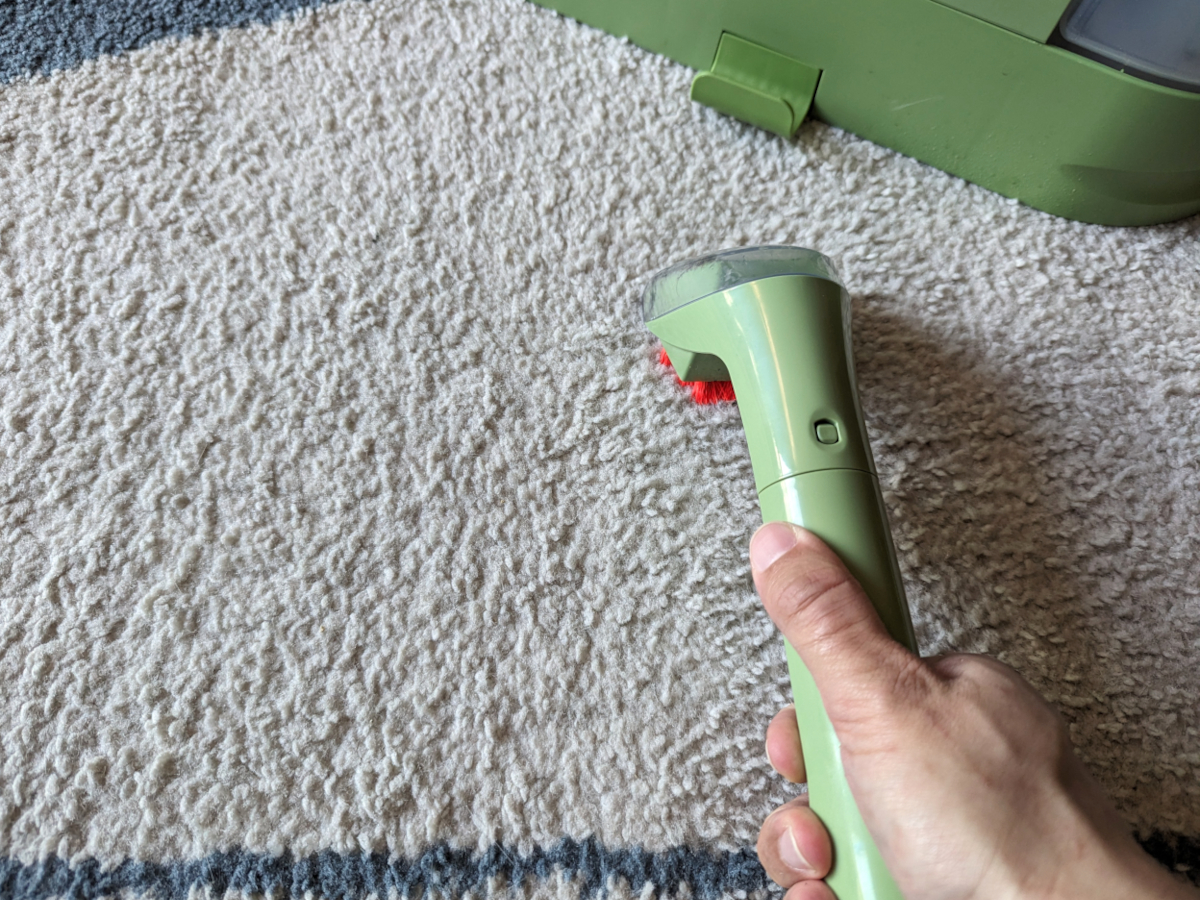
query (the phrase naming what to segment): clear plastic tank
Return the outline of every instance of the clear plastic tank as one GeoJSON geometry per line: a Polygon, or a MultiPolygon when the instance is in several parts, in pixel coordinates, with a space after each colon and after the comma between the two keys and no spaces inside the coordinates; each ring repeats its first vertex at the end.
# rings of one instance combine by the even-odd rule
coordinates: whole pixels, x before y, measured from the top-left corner
{"type": "Polygon", "coordinates": [[[648,286],[643,297],[644,320],[648,322],[691,302],[757,279],[785,275],[810,275],[843,284],[835,266],[827,257],[813,250],[790,246],[761,246],[724,251],[685,261],[660,272],[648,286]]]}
{"type": "Polygon", "coordinates": [[[1060,30],[1065,42],[1091,57],[1173,87],[1200,92],[1200,0],[1079,0],[1063,19],[1060,30]]]}

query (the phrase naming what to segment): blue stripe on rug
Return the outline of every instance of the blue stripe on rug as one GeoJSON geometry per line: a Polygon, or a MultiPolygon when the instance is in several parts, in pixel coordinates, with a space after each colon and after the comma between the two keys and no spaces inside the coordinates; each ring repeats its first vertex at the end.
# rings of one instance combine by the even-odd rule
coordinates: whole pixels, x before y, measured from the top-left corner
{"type": "Polygon", "coordinates": [[[753,851],[719,852],[681,847],[655,853],[640,848],[609,850],[593,839],[564,839],[552,848],[521,854],[498,843],[481,855],[439,844],[411,860],[381,854],[323,852],[306,857],[272,856],[240,850],[214,853],[200,860],[159,863],[128,860],[105,872],[95,859],[70,864],[56,856],[31,865],[0,857],[0,897],[25,900],[102,898],[126,892],[167,900],[185,900],[193,888],[206,888],[219,897],[230,891],[291,898],[318,897],[328,900],[364,900],[369,897],[416,896],[427,891],[458,898],[469,891],[480,893],[494,877],[516,887],[529,880],[546,881],[559,873],[576,882],[585,898],[603,896],[614,879],[624,881],[635,895],[651,884],[657,896],[674,896],[685,883],[696,900],[712,900],[731,893],[746,894],[765,890],[769,883],[753,851]]]}
{"type": "Polygon", "coordinates": [[[184,37],[207,30],[267,23],[301,9],[320,6],[333,0],[139,0],[0,0],[0,84],[26,74],[48,74],[54,70],[74,67],[88,59],[130,51],[166,37],[184,37]]]}
{"type": "MultiPolygon", "coordinates": [[[[649,884],[656,897],[673,896],[686,884],[695,900],[715,900],[721,896],[754,894],[772,889],[752,849],[721,852],[681,847],[655,853],[640,848],[611,850],[591,838],[579,842],[568,838],[547,850],[537,848],[525,855],[497,843],[481,855],[443,845],[433,846],[414,859],[394,858],[382,853],[341,853],[326,851],[297,859],[289,853],[274,856],[239,850],[214,853],[200,860],[158,863],[128,860],[105,871],[94,858],[71,864],[55,856],[29,866],[9,858],[0,858],[0,897],[13,900],[89,900],[129,893],[164,900],[185,900],[193,889],[206,889],[220,897],[228,891],[282,898],[316,897],[325,900],[362,900],[392,896],[412,897],[428,891],[450,898],[483,891],[492,877],[510,886],[549,880],[559,873],[576,883],[583,898],[603,897],[614,882],[623,882],[633,894],[640,894],[649,884]]],[[[1200,840],[1159,832],[1141,840],[1143,845],[1157,860],[1197,881],[1200,874],[1200,840]]]]}
{"type": "MultiPolygon", "coordinates": [[[[592,837],[579,842],[566,837],[548,851],[538,847],[526,855],[497,843],[481,855],[440,844],[411,860],[378,853],[339,853],[329,850],[297,859],[287,852],[277,857],[237,849],[214,853],[200,860],[158,863],[129,860],[105,871],[94,858],[73,864],[53,856],[33,865],[0,857],[0,897],[16,900],[90,900],[128,892],[164,900],[185,900],[193,889],[204,888],[220,896],[229,891],[283,898],[319,897],[325,900],[365,900],[369,897],[416,896],[428,891],[451,897],[481,892],[494,877],[511,886],[548,880],[560,873],[577,884],[584,899],[605,895],[616,880],[638,895],[649,884],[657,897],[674,896],[686,884],[695,900],[711,900],[733,894],[743,896],[768,890],[771,886],[752,848],[720,852],[680,847],[654,853],[641,848],[608,850],[592,837]]],[[[1141,840],[1144,847],[1162,863],[1196,881],[1200,875],[1200,840],[1159,832],[1141,840]]]]}

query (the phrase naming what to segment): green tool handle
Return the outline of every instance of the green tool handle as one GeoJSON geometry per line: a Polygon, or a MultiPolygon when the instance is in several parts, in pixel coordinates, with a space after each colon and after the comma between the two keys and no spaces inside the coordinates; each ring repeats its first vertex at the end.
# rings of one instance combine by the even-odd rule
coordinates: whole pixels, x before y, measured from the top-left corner
{"type": "MultiPolygon", "coordinates": [[[[853,469],[827,469],[791,476],[768,486],[759,493],[764,522],[785,521],[800,525],[818,535],[836,552],[867,593],[893,637],[915,651],[914,638],[877,477],[869,472],[853,469]]],[[[844,775],[839,743],[812,677],[791,644],[785,642],[796,712],[803,743],[811,807],[828,828],[835,851],[833,866],[826,881],[840,900],[903,900],[863,820],[844,775]]]]}
{"type": "MultiPolygon", "coordinates": [[[[915,643],[855,384],[850,333],[850,300],[828,260],[805,248],[765,247],[726,251],[663,271],[647,289],[643,307],[648,327],[661,339],[682,380],[732,380],[753,465],[764,521],[788,521],[810,529],[829,544],[864,588],[892,636],[912,649],[915,643]]],[[[838,741],[809,672],[789,646],[788,659],[809,780],[810,804],[831,832],[834,864],[827,881],[840,900],[900,900],[901,896],[869,835],[844,777],[838,741]]]]}

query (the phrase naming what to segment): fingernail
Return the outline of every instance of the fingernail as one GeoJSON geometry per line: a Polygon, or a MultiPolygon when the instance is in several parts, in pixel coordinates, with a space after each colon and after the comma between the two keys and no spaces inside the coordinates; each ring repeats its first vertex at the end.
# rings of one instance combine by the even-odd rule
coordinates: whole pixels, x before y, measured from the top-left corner
{"type": "Polygon", "coordinates": [[[795,546],[797,540],[793,529],[785,523],[776,522],[763,525],[752,538],[750,546],[750,557],[753,569],[759,572],[764,571],[781,556],[795,546]]]}
{"type": "Polygon", "coordinates": [[[798,848],[792,829],[787,828],[779,838],[779,851],[781,862],[790,869],[797,872],[802,872],[810,870],[811,866],[798,848]]]}

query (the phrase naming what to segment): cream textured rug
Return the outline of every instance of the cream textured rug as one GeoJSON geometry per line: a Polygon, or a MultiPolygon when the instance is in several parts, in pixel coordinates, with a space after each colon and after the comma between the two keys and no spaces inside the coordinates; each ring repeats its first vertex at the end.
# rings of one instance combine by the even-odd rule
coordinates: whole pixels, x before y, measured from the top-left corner
{"type": "Polygon", "coordinates": [[[782,648],[752,591],[745,548],[759,516],[736,406],[696,407],[659,364],[637,304],[648,275],[681,258],[729,246],[770,242],[811,245],[837,260],[854,296],[859,379],[923,650],[989,651],[1012,663],[1063,709],[1082,754],[1164,862],[1200,860],[1200,219],[1140,230],[1086,226],[1045,215],[816,122],[788,143],[689,103],[689,70],[518,0],[346,2],[193,36],[153,38],[254,19],[244,2],[222,19],[121,30],[100,18],[64,26],[90,4],[26,3],[20,39],[4,38],[0,136],[0,896],[256,893],[354,898],[418,892],[485,895],[516,881],[526,896],[646,895],[743,896],[766,886],[751,849],[760,819],[791,792],[766,766],[763,728],[787,695],[782,648]]]}

